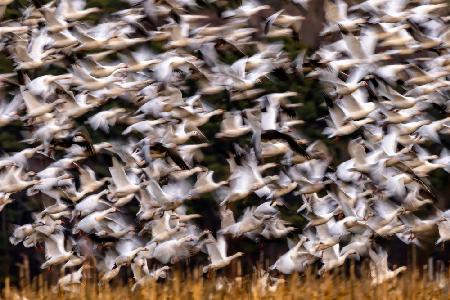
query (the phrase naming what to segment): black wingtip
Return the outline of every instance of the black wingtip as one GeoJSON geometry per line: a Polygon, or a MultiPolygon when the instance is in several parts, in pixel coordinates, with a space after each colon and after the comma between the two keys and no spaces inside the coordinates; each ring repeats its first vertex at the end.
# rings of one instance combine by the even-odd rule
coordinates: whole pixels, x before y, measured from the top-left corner
{"type": "Polygon", "coordinates": [[[350,33],[345,27],[340,24],[338,24],[338,27],[341,33],[345,35],[348,35],[350,33]]]}
{"type": "Polygon", "coordinates": [[[43,5],[42,1],[40,0],[31,0],[32,4],[38,9],[40,9],[43,5]]]}

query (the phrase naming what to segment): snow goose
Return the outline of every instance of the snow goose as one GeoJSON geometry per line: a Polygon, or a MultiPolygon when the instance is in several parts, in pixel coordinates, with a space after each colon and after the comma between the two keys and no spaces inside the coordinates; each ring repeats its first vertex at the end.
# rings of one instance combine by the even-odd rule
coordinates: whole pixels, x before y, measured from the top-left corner
{"type": "Polygon", "coordinates": [[[190,250],[192,247],[191,242],[196,240],[196,238],[190,235],[179,238],[175,238],[161,243],[158,243],[154,250],[152,255],[154,259],[158,260],[162,264],[174,263],[186,258],[190,257],[190,250]]]}
{"type": "Polygon", "coordinates": [[[341,248],[341,254],[346,253],[351,249],[355,250],[356,251],[356,255],[360,257],[366,256],[369,252],[372,243],[373,235],[372,231],[370,229],[366,229],[362,234],[358,234],[352,235],[350,242],[345,246],[341,248]]]}
{"type": "Polygon", "coordinates": [[[362,119],[368,116],[372,112],[376,109],[376,104],[371,102],[367,102],[368,94],[363,89],[359,89],[351,94],[344,97],[340,102],[341,107],[347,119],[357,120],[362,119]]]}
{"type": "Polygon", "coordinates": [[[190,191],[194,198],[197,195],[199,195],[213,192],[222,186],[227,185],[229,181],[225,181],[215,182],[214,181],[213,177],[214,171],[205,171],[207,172],[202,172],[197,174],[197,180],[192,190],[190,191]]]}
{"type": "Polygon", "coordinates": [[[80,117],[86,114],[103,103],[103,99],[94,96],[85,91],[73,96],[70,91],[65,94],[68,96],[62,96],[60,97],[66,101],[56,108],[57,112],[62,114],[69,118],[75,118],[80,117]]]}
{"type": "Polygon", "coordinates": [[[95,194],[93,194],[88,196],[76,204],[73,211],[72,212],[72,219],[79,216],[79,217],[83,217],[95,211],[99,208],[108,203],[103,200],[100,199],[109,192],[107,191],[109,190],[104,190],[100,192],[95,194]]]}
{"type": "Polygon", "coordinates": [[[393,108],[387,109],[383,104],[379,106],[380,111],[385,117],[384,122],[388,123],[397,124],[405,122],[421,114],[421,111],[417,109],[418,108],[414,106],[408,109],[401,109],[393,108]]]}
{"type": "Polygon", "coordinates": [[[380,21],[384,23],[396,23],[401,21],[408,16],[409,12],[409,11],[405,9],[408,3],[408,2],[404,0],[399,0],[401,1],[387,1],[383,6],[380,13],[382,13],[381,18],[380,16],[380,21]]]}
{"type": "Polygon", "coordinates": [[[231,224],[227,224],[228,226],[221,229],[218,233],[225,234],[229,234],[234,237],[238,237],[247,233],[261,229],[264,223],[269,219],[273,217],[269,215],[265,215],[259,218],[254,215],[254,208],[247,208],[242,216],[238,222],[231,224]]]}
{"type": "Polygon", "coordinates": [[[294,231],[297,228],[290,226],[285,226],[289,224],[289,223],[285,221],[278,218],[273,218],[268,220],[260,234],[262,236],[267,239],[277,239],[282,238],[289,234],[289,233],[294,231]]]}
{"type": "Polygon", "coordinates": [[[90,74],[88,69],[84,66],[77,65],[73,65],[71,70],[72,76],[72,82],[79,87],[80,90],[98,91],[109,86],[114,83],[115,83],[124,79],[123,68],[119,68],[112,72],[110,76],[102,77],[97,78],[90,74]]]}
{"type": "MultiPolygon", "coordinates": [[[[155,269],[151,272],[149,271],[147,272],[144,267],[144,273],[146,274],[141,274],[141,278],[136,276],[136,271],[133,271],[136,283],[132,286],[132,291],[134,291],[137,287],[141,286],[145,286],[146,283],[149,282],[157,280],[160,278],[167,278],[168,274],[168,270],[170,270],[170,266],[162,266],[162,267],[155,269]]],[[[136,270],[136,267],[133,269],[136,270]]]]}
{"type": "Polygon", "coordinates": [[[398,146],[398,139],[400,135],[400,133],[397,128],[398,127],[390,127],[389,129],[389,133],[384,135],[383,140],[382,138],[381,148],[385,154],[389,157],[393,157],[392,158],[400,156],[410,151],[410,147],[406,147],[400,150],[397,150],[398,146]]]}
{"type": "Polygon", "coordinates": [[[85,262],[86,258],[87,257],[78,256],[74,254],[61,268],[63,271],[67,269],[72,268],[79,266],[85,262]]]}
{"type": "Polygon", "coordinates": [[[246,19],[258,13],[263,10],[267,10],[271,8],[269,5],[261,5],[256,1],[245,1],[247,2],[241,4],[240,6],[235,9],[225,10],[227,11],[222,12],[221,17],[224,18],[242,18],[246,19]]]}
{"type": "Polygon", "coordinates": [[[78,284],[80,284],[83,277],[83,274],[84,266],[83,266],[79,268],[79,269],[60,278],[57,283],[57,287],[65,291],[74,292],[78,291],[78,284]]]}
{"type": "Polygon", "coordinates": [[[348,9],[348,5],[344,1],[340,0],[334,3],[330,1],[325,2],[325,17],[328,24],[322,30],[320,34],[323,36],[324,35],[338,31],[340,26],[350,31],[359,25],[367,22],[364,18],[358,18],[351,16],[347,16],[348,9]]]}
{"type": "Polygon", "coordinates": [[[109,126],[113,126],[117,121],[119,119],[120,115],[126,112],[126,110],[122,108],[116,108],[108,110],[99,112],[91,117],[85,123],[89,124],[91,128],[95,130],[100,129],[107,133],[109,133],[109,126]]]}
{"type": "Polygon", "coordinates": [[[421,127],[425,125],[427,125],[431,123],[431,120],[425,119],[421,120],[413,121],[406,123],[401,123],[397,124],[398,134],[401,135],[406,135],[414,133],[417,130],[421,127]]]}
{"type": "Polygon", "coordinates": [[[131,132],[136,131],[145,135],[150,133],[154,131],[156,126],[167,122],[166,120],[162,119],[158,119],[154,120],[145,120],[137,122],[127,127],[122,133],[124,135],[130,134],[131,132]]]}
{"type": "Polygon", "coordinates": [[[329,111],[331,120],[326,120],[328,127],[325,128],[323,132],[325,134],[330,138],[339,136],[343,136],[351,134],[360,128],[362,126],[374,122],[372,118],[368,117],[361,120],[355,121],[349,120],[351,121],[346,121],[346,116],[342,109],[336,105],[333,107],[329,107],[329,111]]]}
{"type": "Polygon", "coordinates": [[[226,205],[229,203],[241,200],[245,198],[253,192],[253,187],[254,179],[252,170],[248,167],[244,166],[237,166],[229,179],[230,184],[230,188],[221,188],[226,194],[224,198],[220,204],[222,206],[226,205]]]}
{"type": "Polygon", "coordinates": [[[80,186],[79,191],[76,191],[74,197],[71,201],[77,201],[82,198],[86,195],[92,193],[96,191],[106,183],[106,182],[111,179],[107,178],[103,178],[99,180],[96,179],[95,172],[87,166],[78,168],[79,174],[80,186]]]}
{"type": "Polygon", "coordinates": [[[42,181],[34,179],[32,180],[26,180],[24,177],[24,173],[22,168],[10,168],[7,172],[3,173],[0,179],[0,182],[2,182],[0,189],[0,192],[7,193],[14,193],[19,192],[28,188],[41,182],[42,181]]]}
{"type": "Polygon", "coordinates": [[[340,248],[339,244],[337,244],[333,246],[333,247],[325,249],[322,253],[322,258],[323,266],[320,268],[319,273],[321,275],[328,271],[332,270],[338,266],[340,266],[344,263],[348,256],[357,254],[356,250],[354,249],[350,249],[345,253],[341,254],[339,250],[340,248]]]}
{"type": "Polygon", "coordinates": [[[103,285],[107,283],[119,274],[120,271],[122,266],[116,266],[115,264],[115,260],[118,255],[116,251],[115,250],[110,248],[111,249],[107,249],[103,255],[104,259],[100,261],[99,265],[99,269],[101,273],[103,273],[100,279],[99,284],[99,285],[103,285]]]}
{"type": "Polygon", "coordinates": [[[395,90],[388,86],[383,84],[379,84],[377,91],[378,91],[380,96],[385,100],[380,103],[384,105],[389,108],[391,107],[395,107],[399,109],[405,109],[414,107],[418,102],[426,99],[422,95],[414,97],[414,96],[403,95],[395,90]]]}
{"type": "Polygon", "coordinates": [[[297,32],[299,31],[301,24],[300,20],[301,21],[305,19],[304,17],[300,16],[294,16],[283,14],[284,10],[284,9],[281,10],[275,13],[266,19],[264,31],[266,35],[270,36],[269,32],[271,31],[271,27],[274,25],[284,28],[291,27],[291,26],[295,27],[293,29],[297,32]]]}
{"type": "Polygon", "coordinates": [[[419,135],[425,138],[432,140],[432,141],[437,143],[441,143],[441,141],[439,135],[442,129],[447,128],[450,122],[450,118],[448,117],[443,119],[434,121],[427,125],[423,125],[416,131],[420,134],[419,135]]]}
{"type": "Polygon", "coordinates": [[[430,219],[423,220],[418,217],[412,213],[401,215],[400,218],[402,221],[408,228],[412,240],[413,238],[424,236],[428,236],[436,233],[437,229],[437,225],[440,219],[434,216],[430,219]]]}
{"type": "Polygon", "coordinates": [[[202,144],[183,145],[177,146],[177,150],[181,157],[188,165],[193,166],[195,162],[200,163],[203,159],[203,154],[201,151],[202,148],[206,148],[210,146],[210,144],[206,143],[200,143],[202,144]]]}
{"type": "Polygon", "coordinates": [[[79,61],[80,67],[93,77],[99,78],[111,76],[114,73],[124,71],[129,71],[127,65],[124,63],[118,63],[114,64],[114,62],[106,64],[101,64],[97,61],[96,60],[87,58],[81,61],[79,61]]]}
{"type": "Polygon", "coordinates": [[[405,209],[407,211],[413,212],[421,209],[425,205],[433,203],[433,200],[429,199],[425,199],[420,195],[420,191],[421,187],[420,185],[416,183],[417,184],[410,184],[408,188],[409,191],[405,198],[402,201],[402,205],[405,209]]]}
{"type": "Polygon", "coordinates": [[[63,74],[61,75],[45,75],[37,77],[32,80],[29,79],[27,75],[23,75],[25,79],[25,87],[29,92],[35,96],[39,96],[47,100],[52,94],[56,86],[64,86],[60,84],[72,79],[72,74],[63,74]]]}
{"type": "Polygon", "coordinates": [[[179,56],[174,52],[167,52],[164,59],[161,59],[161,62],[156,65],[153,69],[155,76],[158,81],[164,82],[168,82],[171,80],[174,69],[181,67],[185,65],[194,68],[192,69],[198,70],[198,68],[195,64],[195,58],[191,56],[179,56]]]}
{"type": "Polygon", "coordinates": [[[381,237],[390,237],[398,233],[400,233],[405,232],[406,228],[407,228],[405,224],[396,219],[394,220],[390,223],[383,226],[378,225],[377,218],[373,218],[375,219],[369,218],[367,222],[368,226],[375,232],[375,234],[381,237]]]}
{"type": "Polygon", "coordinates": [[[0,193],[0,213],[4,208],[5,206],[13,202],[12,198],[11,200],[10,198],[11,194],[9,193],[0,193]]]}
{"type": "Polygon", "coordinates": [[[366,153],[365,148],[361,143],[362,142],[355,140],[351,140],[348,145],[348,151],[351,156],[354,160],[353,165],[350,169],[350,172],[354,170],[363,173],[369,173],[376,164],[379,158],[383,154],[379,151],[373,151],[369,153],[366,153]]]}
{"type": "Polygon", "coordinates": [[[441,244],[439,243],[444,243],[450,240],[450,220],[445,216],[445,212],[437,224],[438,228],[439,237],[437,241],[436,240],[436,245],[441,244]]]}
{"type": "Polygon", "coordinates": [[[220,269],[230,264],[232,260],[241,256],[245,254],[242,252],[238,252],[230,256],[227,256],[226,242],[223,235],[219,235],[216,240],[210,233],[208,239],[207,237],[206,246],[207,252],[209,256],[210,260],[210,264],[203,267],[203,273],[220,269]]]}
{"type": "Polygon", "coordinates": [[[9,240],[11,244],[16,245],[23,241],[34,232],[34,228],[37,224],[25,224],[20,226],[16,225],[12,225],[14,229],[12,234],[9,239],[9,240]]]}
{"type": "Polygon", "coordinates": [[[243,119],[241,114],[237,112],[233,113],[226,112],[222,121],[221,126],[221,131],[215,135],[218,138],[236,138],[243,135],[247,134],[251,131],[251,127],[243,124],[243,119]]]}
{"type": "Polygon", "coordinates": [[[65,242],[65,237],[62,231],[53,234],[45,239],[45,254],[46,260],[41,266],[41,270],[51,266],[65,262],[73,255],[73,251],[67,251],[64,244],[65,242]]]}
{"type": "Polygon", "coordinates": [[[95,13],[100,11],[98,7],[85,8],[86,4],[86,0],[64,0],[60,1],[57,7],[57,11],[62,17],[68,21],[76,21],[84,18],[90,14],[95,13]]]}
{"type": "Polygon", "coordinates": [[[79,221],[73,229],[73,233],[78,233],[80,230],[88,234],[95,230],[95,231],[99,231],[102,230],[102,223],[101,223],[108,215],[117,211],[117,208],[113,207],[100,211],[96,211],[86,216],[79,221]]]}
{"type": "Polygon", "coordinates": [[[23,87],[21,87],[21,92],[22,98],[27,108],[27,114],[26,118],[35,118],[43,115],[52,111],[56,105],[58,105],[64,102],[64,100],[63,99],[59,99],[51,103],[44,103],[40,101],[27,90],[23,87]]]}
{"type": "Polygon", "coordinates": [[[423,163],[411,169],[413,170],[414,174],[420,177],[427,177],[429,173],[437,169],[440,169],[445,168],[449,165],[443,163],[435,162],[430,162],[426,160],[421,162],[423,163]]]}
{"type": "Polygon", "coordinates": [[[377,216],[381,218],[382,219],[378,220],[378,226],[382,226],[386,225],[390,223],[395,219],[407,213],[405,208],[403,206],[399,206],[397,205],[393,202],[387,199],[376,199],[378,200],[373,203],[373,209],[377,216]]]}
{"type": "Polygon", "coordinates": [[[378,285],[395,278],[402,272],[404,272],[407,268],[404,266],[398,268],[394,270],[390,270],[388,266],[387,258],[387,252],[380,247],[379,247],[377,251],[369,250],[369,255],[371,260],[370,267],[370,272],[372,279],[372,285],[378,285]]]}
{"type": "Polygon", "coordinates": [[[147,68],[150,68],[151,66],[159,64],[162,61],[156,57],[151,51],[145,48],[141,48],[135,52],[131,52],[127,55],[122,53],[117,53],[118,57],[125,63],[127,67],[127,71],[132,72],[137,72],[142,71],[147,68]]]}
{"type": "Polygon", "coordinates": [[[202,140],[202,141],[206,141],[206,138],[203,133],[199,130],[186,131],[186,127],[187,121],[182,121],[181,123],[176,125],[174,130],[174,126],[169,126],[161,140],[162,143],[168,147],[172,147],[176,145],[181,145],[185,143],[192,137],[196,137],[202,140]]]}
{"type": "Polygon", "coordinates": [[[328,184],[332,183],[332,179],[326,179],[325,172],[326,174],[329,164],[327,160],[312,159],[296,165],[289,168],[287,175],[293,180],[303,185],[298,192],[300,194],[311,194],[316,193],[323,189],[328,184]]]}
{"type": "Polygon", "coordinates": [[[335,245],[338,244],[343,237],[350,233],[346,230],[351,226],[350,223],[356,222],[356,217],[350,216],[338,221],[333,218],[330,219],[327,223],[315,226],[316,234],[317,238],[318,238],[316,246],[315,251],[322,251],[335,245]]]}
{"type": "Polygon", "coordinates": [[[345,82],[338,78],[337,73],[333,71],[325,70],[321,71],[320,76],[321,81],[327,84],[330,90],[330,94],[334,96],[335,95],[345,96],[353,93],[359,89],[368,85],[366,81],[361,81],[365,75],[367,71],[364,67],[358,67],[349,75],[347,81],[345,82]]]}
{"type": "Polygon", "coordinates": [[[184,201],[191,198],[190,191],[191,186],[188,182],[184,181],[173,182],[169,183],[162,188],[154,179],[150,179],[148,186],[148,191],[153,199],[157,202],[160,207],[165,210],[172,210],[182,205],[184,201]]]}
{"type": "Polygon", "coordinates": [[[5,101],[5,99],[0,100],[0,126],[5,126],[9,124],[13,121],[19,118],[18,113],[19,110],[23,104],[21,94],[17,93],[14,97],[10,102],[5,101]]]}
{"type": "Polygon", "coordinates": [[[144,43],[151,40],[151,38],[149,37],[143,37],[129,38],[125,36],[118,36],[114,37],[110,38],[112,39],[108,39],[104,46],[104,49],[109,49],[119,51],[117,50],[122,50],[139,44],[144,43]]]}
{"type": "Polygon", "coordinates": [[[40,213],[36,215],[36,219],[41,219],[45,217],[47,215],[59,213],[61,212],[69,209],[69,206],[65,204],[61,201],[57,199],[56,200],[56,201],[53,205],[47,206],[40,213]]]}
{"type": "Polygon", "coordinates": [[[124,238],[119,240],[115,246],[116,251],[120,254],[115,258],[115,265],[118,266],[127,265],[131,263],[138,253],[144,249],[142,245],[141,241],[135,238],[124,238]]]}
{"type": "Polygon", "coordinates": [[[278,258],[276,262],[269,268],[272,270],[276,270],[284,274],[291,274],[295,272],[303,272],[307,266],[314,262],[317,258],[313,256],[303,247],[307,237],[302,236],[298,242],[294,244],[288,240],[289,251],[284,254],[278,258]]]}
{"type": "Polygon", "coordinates": [[[95,235],[101,238],[109,238],[116,239],[118,240],[126,237],[130,237],[134,236],[135,232],[135,230],[134,226],[133,226],[123,222],[122,218],[115,216],[115,218],[107,221],[105,224],[104,229],[101,230],[96,232],[95,235]]]}
{"type": "Polygon", "coordinates": [[[143,234],[141,233],[149,227],[151,228],[152,239],[151,242],[161,242],[169,239],[181,230],[181,224],[179,221],[175,226],[171,226],[170,222],[172,217],[173,218],[177,216],[167,211],[166,210],[161,218],[155,218],[150,222],[146,224],[139,234],[143,234]]]}
{"type": "Polygon", "coordinates": [[[119,162],[116,157],[112,157],[113,166],[108,168],[111,174],[115,189],[113,189],[111,193],[113,197],[119,197],[119,198],[134,194],[139,191],[141,187],[145,186],[145,183],[138,184],[132,183],[130,177],[126,173],[123,166],[119,162]]]}
{"type": "Polygon", "coordinates": [[[32,30],[32,37],[29,45],[24,44],[24,41],[20,42],[14,47],[13,54],[15,58],[16,64],[16,69],[20,70],[33,69],[41,67],[62,58],[61,56],[51,56],[55,51],[55,49],[51,49],[45,50],[45,48],[52,44],[53,40],[48,34],[47,30],[45,28],[41,30],[32,30]]]}

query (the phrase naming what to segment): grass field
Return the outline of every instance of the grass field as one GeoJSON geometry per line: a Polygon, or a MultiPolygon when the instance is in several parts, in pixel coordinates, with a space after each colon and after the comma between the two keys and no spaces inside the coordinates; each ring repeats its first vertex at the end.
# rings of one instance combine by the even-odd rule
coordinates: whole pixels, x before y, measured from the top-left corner
{"type": "Polygon", "coordinates": [[[126,284],[115,281],[107,285],[99,286],[95,274],[87,274],[88,279],[80,284],[70,287],[71,291],[65,291],[44,279],[44,274],[31,280],[22,280],[16,287],[6,278],[1,296],[2,299],[27,299],[31,300],[38,299],[48,300],[57,299],[153,299],[279,299],[427,299],[450,299],[449,284],[450,274],[446,271],[435,272],[426,266],[422,269],[408,270],[396,279],[374,287],[367,271],[356,271],[351,267],[344,273],[343,271],[325,274],[321,277],[316,276],[314,269],[303,274],[285,277],[277,282],[271,281],[269,284],[262,272],[257,272],[252,276],[221,277],[215,274],[202,275],[199,269],[190,274],[184,274],[180,271],[173,271],[168,279],[161,281],[149,281],[133,290],[133,282],[126,284]]]}

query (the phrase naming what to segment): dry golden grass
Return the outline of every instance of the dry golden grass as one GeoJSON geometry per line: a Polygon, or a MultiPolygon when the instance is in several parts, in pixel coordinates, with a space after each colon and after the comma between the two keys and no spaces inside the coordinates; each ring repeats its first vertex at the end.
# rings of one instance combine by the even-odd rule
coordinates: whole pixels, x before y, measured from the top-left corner
{"type": "Polygon", "coordinates": [[[449,272],[431,272],[425,268],[421,270],[409,270],[393,281],[377,286],[371,286],[371,280],[366,271],[361,272],[366,275],[356,276],[353,267],[345,275],[342,271],[326,274],[319,278],[313,270],[301,275],[295,275],[287,277],[278,284],[277,288],[264,288],[260,273],[245,277],[237,277],[225,279],[214,274],[204,277],[199,270],[195,270],[190,274],[186,274],[179,271],[173,271],[169,279],[162,282],[149,281],[145,285],[132,290],[133,283],[123,284],[113,283],[109,285],[99,286],[95,274],[87,274],[89,279],[74,287],[74,291],[68,292],[57,288],[44,279],[44,275],[39,276],[29,282],[24,275],[19,286],[15,287],[7,279],[0,297],[7,300],[12,299],[46,300],[59,299],[96,299],[100,300],[121,299],[144,299],[148,300],[157,299],[279,299],[432,299],[450,299],[448,282],[450,278],[449,272]]]}

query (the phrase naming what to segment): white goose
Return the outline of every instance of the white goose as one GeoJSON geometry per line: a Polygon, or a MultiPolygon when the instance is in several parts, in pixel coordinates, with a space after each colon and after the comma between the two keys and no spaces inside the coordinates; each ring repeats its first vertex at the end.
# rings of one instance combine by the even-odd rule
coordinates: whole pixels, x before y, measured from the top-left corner
{"type": "Polygon", "coordinates": [[[206,244],[207,251],[210,259],[210,264],[203,267],[203,273],[206,273],[212,270],[216,270],[224,267],[230,264],[232,260],[241,256],[245,254],[242,252],[238,252],[230,256],[227,256],[226,242],[223,235],[219,235],[216,240],[210,233],[207,239],[206,244]]]}
{"type": "Polygon", "coordinates": [[[182,225],[178,221],[175,226],[171,226],[171,218],[177,217],[166,210],[161,218],[159,219],[154,218],[154,220],[147,224],[151,225],[152,237],[151,242],[162,242],[169,239],[181,230],[180,226],[182,225]]]}
{"type": "Polygon", "coordinates": [[[348,135],[351,134],[360,128],[362,126],[374,122],[372,118],[368,117],[361,120],[355,121],[346,121],[346,116],[342,109],[336,105],[334,107],[330,107],[329,110],[331,120],[326,120],[328,127],[324,129],[323,133],[327,135],[329,138],[348,135]]]}
{"type": "Polygon", "coordinates": [[[192,249],[190,242],[197,240],[194,236],[190,235],[176,239],[177,238],[173,239],[157,244],[153,252],[152,256],[162,264],[174,263],[190,256],[190,249],[192,249]]]}
{"type": "Polygon", "coordinates": [[[213,192],[222,186],[227,185],[229,181],[226,181],[214,182],[213,177],[214,171],[206,171],[208,172],[204,172],[198,173],[197,180],[192,190],[190,191],[194,198],[197,195],[199,195],[213,192]]]}
{"type": "Polygon", "coordinates": [[[345,253],[340,254],[339,248],[340,248],[339,244],[337,244],[332,247],[327,249],[322,252],[322,258],[323,266],[320,268],[319,273],[321,275],[328,271],[329,271],[337,267],[337,266],[341,266],[346,260],[349,255],[353,255],[357,254],[356,250],[352,249],[350,249],[345,253]]]}
{"type": "Polygon", "coordinates": [[[363,89],[359,89],[351,94],[345,97],[340,101],[341,107],[344,113],[347,117],[347,119],[357,120],[362,119],[368,116],[372,112],[376,109],[376,104],[371,102],[367,102],[368,94],[363,89]]]}
{"type": "Polygon", "coordinates": [[[64,276],[59,279],[57,283],[57,287],[58,287],[64,290],[64,291],[75,292],[77,291],[78,284],[80,284],[83,277],[83,275],[84,265],[77,270],[64,276]]]}
{"type": "Polygon", "coordinates": [[[259,218],[254,215],[254,207],[245,209],[243,215],[238,222],[230,224],[225,223],[222,225],[227,225],[218,232],[221,234],[229,234],[234,237],[238,237],[250,232],[257,231],[262,228],[265,222],[273,216],[268,215],[264,215],[259,218]]]}
{"type": "Polygon", "coordinates": [[[21,92],[22,98],[27,108],[27,118],[33,118],[41,116],[52,111],[56,105],[60,104],[64,102],[64,100],[62,99],[57,100],[51,103],[45,103],[40,101],[27,90],[23,87],[21,87],[21,92]]]}
{"type": "Polygon", "coordinates": [[[19,110],[23,103],[20,94],[16,94],[12,100],[10,102],[6,102],[4,99],[0,101],[0,126],[6,126],[19,117],[17,112],[19,110]]]}
{"type": "Polygon", "coordinates": [[[74,209],[72,212],[72,218],[78,217],[83,217],[95,211],[101,207],[109,203],[105,202],[107,201],[100,199],[109,192],[107,191],[109,190],[104,190],[96,194],[92,194],[88,196],[76,204],[74,209]]]}
{"type": "Polygon", "coordinates": [[[41,265],[41,268],[44,269],[48,267],[66,262],[72,255],[74,251],[67,251],[64,245],[65,241],[65,237],[62,231],[53,234],[49,237],[45,239],[45,256],[47,260],[41,265]]]}
{"type": "Polygon", "coordinates": [[[103,178],[99,180],[96,179],[95,172],[90,168],[86,166],[87,167],[81,167],[78,169],[79,173],[80,186],[80,190],[75,192],[74,198],[72,198],[72,201],[77,201],[82,198],[86,195],[96,191],[97,190],[101,187],[109,180],[111,179],[107,178],[103,178]]]}
{"type": "Polygon", "coordinates": [[[167,210],[172,210],[182,205],[184,201],[190,199],[191,197],[189,193],[191,185],[185,181],[174,182],[166,185],[162,188],[154,179],[149,180],[148,189],[147,189],[151,196],[158,204],[162,209],[167,210]]]}
{"type": "Polygon", "coordinates": [[[241,113],[230,113],[226,112],[222,121],[221,126],[221,131],[215,135],[218,138],[236,138],[243,135],[247,134],[251,131],[251,127],[248,125],[244,125],[243,119],[241,113]]]}
{"type": "Polygon", "coordinates": [[[19,192],[28,188],[41,182],[40,180],[24,180],[24,175],[22,168],[12,168],[0,177],[0,182],[2,183],[0,188],[0,192],[7,193],[14,193],[19,192]]]}
{"type": "Polygon", "coordinates": [[[306,240],[306,237],[302,236],[295,246],[288,238],[288,244],[290,248],[288,252],[279,257],[275,263],[269,268],[272,270],[276,270],[284,274],[291,274],[295,272],[303,272],[307,266],[313,263],[317,258],[309,253],[303,246],[306,240]]]}
{"type": "Polygon", "coordinates": [[[113,162],[113,166],[109,168],[114,184],[115,189],[111,193],[113,197],[117,197],[119,198],[134,194],[140,190],[146,183],[136,184],[131,182],[130,178],[129,178],[124,169],[124,168],[114,156],[111,162],[113,162]]]}
{"type": "Polygon", "coordinates": [[[80,230],[88,234],[95,230],[95,231],[99,231],[103,230],[101,221],[102,222],[108,215],[117,211],[117,208],[113,207],[112,207],[102,211],[97,211],[90,214],[81,219],[72,230],[73,233],[78,233],[80,230]]]}
{"type": "Polygon", "coordinates": [[[369,255],[371,259],[370,268],[371,272],[370,272],[372,279],[372,285],[377,285],[381,284],[386,281],[396,278],[399,274],[407,269],[405,266],[400,267],[394,270],[390,270],[388,266],[387,258],[387,252],[381,248],[378,248],[377,252],[371,249],[369,252],[369,255]]]}
{"type": "Polygon", "coordinates": [[[69,21],[76,21],[84,18],[90,14],[101,11],[98,7],[85,8],[86,4],[85,0],[64,0],[59,2],[59,4],[57,8],[57,12],[65,19],[69,21]]]}

